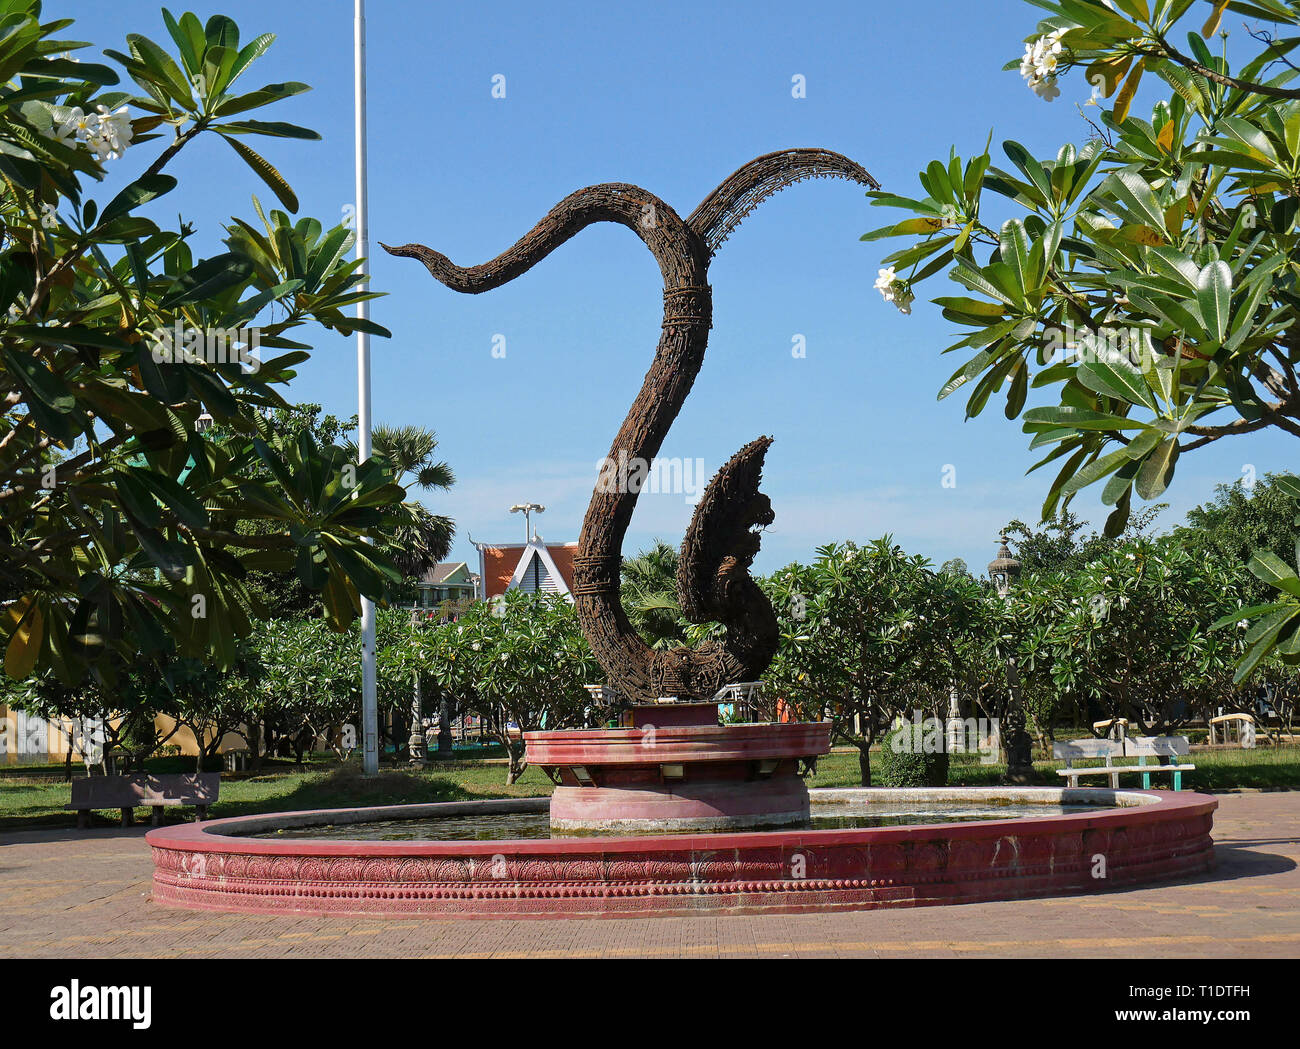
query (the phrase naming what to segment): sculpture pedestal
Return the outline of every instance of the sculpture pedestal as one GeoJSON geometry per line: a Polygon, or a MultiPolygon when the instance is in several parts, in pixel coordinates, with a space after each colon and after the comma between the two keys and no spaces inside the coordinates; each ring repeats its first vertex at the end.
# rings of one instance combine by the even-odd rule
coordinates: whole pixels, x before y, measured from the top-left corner
{"type": "Polygon", "coordinates": [[[540,765],[557,784],[551,800],[551,828],[572,833],[650,833],[729,830],[802,824],[809,819],[809,799],[799,766],[829,751],[830,723],[789,723],[717,725],[717,703],[665,704],[633,708],[631,728],[525,733],[529,763],[540,765]]]}

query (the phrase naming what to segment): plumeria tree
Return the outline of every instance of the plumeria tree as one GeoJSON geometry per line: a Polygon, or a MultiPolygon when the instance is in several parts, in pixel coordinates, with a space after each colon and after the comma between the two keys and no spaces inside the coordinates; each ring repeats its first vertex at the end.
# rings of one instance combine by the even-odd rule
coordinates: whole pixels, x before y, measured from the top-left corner
{"type": "Polygon", "coordinates": [[[0,362],[5,398],[0,427],[0,630],[7,674],[19,678],[46,667],[73,684],[89,671],[111,675],[124,661],[179,656],[230,666],[254,612],[243,577],[249,569],[294,571],[320,595],[330,624],[341,630],[359,612],[358,591],[378,598],[397,573],[364,540],[401,505],[403,491],[380,461],[357,465],[308,436],[276,442],[265,413],[286,406],[278,391],[310,351],[288,333],[310,323],[342,333],[385,330],[345,311],[371,296],[349,255],[353,231],[291,216],[299,202],[273,165],[246,143],[249,138],[316,139],[316,133],[289,123],[256,119],[253,112],[307,89],[292,81],[245,90],[242,81],[275,39],[267,33],[245,44],[230,18],[163,15],[171,50],[139,34],[128,34],[125,51],[106,51],[114,66],[64,57],[87,46],[61,37],[71,20],[42,21],[39,0],[0,0],[0,65],[6,76],[0,91],[0,362]],[[220,138],[285,208],[230,221],[222,251],[196,258],[194,228],[182,220],[168,230],[141,211],[176,188],[170,162],[199,137],[220,138]],[[112,167],[124,151],[152,155],[142,175],[127,183],[112,167]],[[220,443],[204,439],[197,424],[205,412],[233,437],[220,443]],[[238,535],[235,524],[254,518],[270,525],[261,536],[238,535]],[[133,90],[113,90],[120,70],[133,82],[133,90]]]}
{"type": "MultiPolygon", "coordinates": [[[[875,204],[909,213],[863,238],[907,237],[908,243],[887,257],[878,287],[899,307],[910,305],[916,286],[943,273],[960,287],[933,300],[963,333],[948,350],[966,356],[939,394],[966,392],[968,417],[981,413],[995,393],[1045,454],[1036,467],[1055,466],[1042,514],[1049,518],[1085,487],[1101,483],[1108,535],[1119,535],[1133,510],[1133,497],[1154,501],[1168,488],[1181,455],[1229,437],[1271,428],[1300,438],[1300,336],[1295,325],[1300,162],[1300,88],[1292,86],[1300,4],[1274,0],[1033,0],[1045,14],[1026,40],[1024,55],[1009,62],[1049,102],[1071,75],[1098,106],[1084,142],[1040,159],[1014,140],[1002,144],[1009,167],[995,167],[988,150],[965,162],[954,151],[921,171],[922,196],[875,193],[875,204]],[[1235,65],[1226,57],[1228,15],[1240,15],[1246,40],[1235,65]],[[1133,111],[1137,88],[1144,81],[1164,89],[1147,114],[1133,111]]],[[[1288,659],[1300,660],[1300,619],[1273,609],[1259,623],[1260,657],[1276,646],[1288,659]]]]}
{"type": "Polygon", "coordinates": [[[361,701],[360,681],[351,662],[339,658],[340,639],[322,619],[259,621],[250,642],[255,654],[255,669],[233,684],[248,691],[243,700],[247,738],[256,763],[263,753],[274,753],[286,746],[301,760],[307,748],[322,739],[343,761],[355,746],[361,701]]]}
{"type": "Polygon", "coordinates": [[[958,639],[970,628],[974,597],[981,588],[969,576],[933,572],[926,558],[906,554],[887,536],[863,547],[851,542],[820,547],[813,565],[790,565],[767,580],[767,592],[780,621],[781,643],[764,681],[801,716],[817,720],[830,715],[835,738],[858,748],[862,785],[870,785],[870,749],[881,727],[894,715],[918,707],[936,715],[957,671],[958,639]]]}
{"type": "Polygon", "coordinates": [[[1016,646],[1016,661],[1041,695],[1056,695],[1060,714],[1074,709],[1083,720],[1125,717],[1137,731],[1162,733],[1193,719],[1212,716],[1218,706],[1234,702],[1233,672],[1248,643],[1243,623],[1228,631],[1212,631],[1211,624],[1227,611],[1242,609],[1245,591],[1240,566],[1188,550],[1179,538],[1167,536],[1154,539],[1139,539],[1107,551],[1072,571],[1029,576],[1013,591],[1010,613],[1021,629],[1016,646]]]}
{"type": "Polygon", "coordinates": [[[436,689],[455,703],[457,709],[476,713],[506,745],[509,758],[506,783],[514,783],[527,767],[522,732],[545,728],[554,729],[582,725],[592,700],[583,685],[600,682],[603,676],[579,627],[573,605],[560,595],[526,593],[515,589],[496,601],[475,603],[454,621],[442,624],[425,634],[425,664],[436,689]]]}

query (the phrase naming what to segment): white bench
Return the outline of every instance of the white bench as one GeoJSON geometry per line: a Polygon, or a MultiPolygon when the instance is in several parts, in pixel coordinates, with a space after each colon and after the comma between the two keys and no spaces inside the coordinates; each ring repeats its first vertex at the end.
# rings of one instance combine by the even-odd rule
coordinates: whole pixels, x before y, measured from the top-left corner
{"type": "Polygon", "coordinates": [[[1217,742],[1216,733],[1222,737],[1222,743],[1226,746],[1230,741],[1231,730],[1235,728],[1238,744],[1244,749],[1254,748],[1256,742],[1257,730],[1255,718],[1249,713],[1229,713],[1209,719],[1209,743],[1212,747],[1217,742]]]}
{"type": "Polygon", "coordinates": [[[1141,773],[1143,789],[1150,789],[1152,773],[1162,772],[1172,773],[1174,791],[1181,790],[1182,772],[1195,770],[1195,764],[1178,762],[1179,757],[1190,754],[1188,739],[1180,736],[1128,737],[1122,740],[1102,739],[1087,739],[1053,744],[1053,758],[1065,761],[1066,768],[1057,770],[1057,774],[1068,779],[1070,787],[1077,787],[1080,777],[1107,775],[1112,789],[1118,789],[1120,773],[1141,773]],[[1078,768],[1073,765],[1076,760],[1104,760],[1104,766],[1078,768]],[[1168,757],[1169,764],[1148,764],[1147,758],[1168,757]],[[1137,757],[1137,764],[1116,765],[1114,760],[1137,757]]]}

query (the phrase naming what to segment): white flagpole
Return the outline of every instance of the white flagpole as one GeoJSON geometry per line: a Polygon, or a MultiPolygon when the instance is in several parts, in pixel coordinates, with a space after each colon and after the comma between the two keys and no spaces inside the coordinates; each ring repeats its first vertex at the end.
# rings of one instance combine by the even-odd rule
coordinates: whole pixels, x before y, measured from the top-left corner
{"type": "MultiPolygon", "coordinates": [[[[364,0],[355,0],[354,40],[356,172],[356,190],[355,213],[357,258],[368,259],[367,202],[365,25],[364,0]]],[[[362,697],[363,771],[366,776],[378,774],[378,722],[376,688],[376,623],[374,602],[363,596],[361,600],[362,640],[362,697]]],[[[369,336],[365,331],[357,331],[358,397],[358,460],[363,463],[371,456],[371,380],[369,336]]],[[[368,319],[368,302],[357,303],[357,318],[368,319]]],[[[368,262],[362,261],[360,274],[368,275],[368,262]]]]}

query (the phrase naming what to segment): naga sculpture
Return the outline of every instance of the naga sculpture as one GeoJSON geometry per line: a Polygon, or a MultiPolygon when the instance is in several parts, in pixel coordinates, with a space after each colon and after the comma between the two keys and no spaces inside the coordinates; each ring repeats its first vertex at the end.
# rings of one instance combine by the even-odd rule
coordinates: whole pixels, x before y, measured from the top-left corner
{"type": "MultiPolygon", "coordinates": [[[[770,603],[747,572],[761,544],[757,529],[775,520],[770,501],[758,490],[769,437],[760,437],[737,452],[707,486],[686,534],[679,559],[677,589],[682,612],[692,623],[715,621],[725,626],[725,638],[666,650],[652,650],[632,628],[620,602],[621,546],[640,492],[598,482],[584,520],[574,567],[574,597],[581,628],[614,687],[634,705],[670,695],[681,700],[706,700],[729,682],[756,680],[772,660],[778,641],[778,624],[770,603]]],[[[684,220],[658,197],[632,184],[608,183],[579,190],[558,203],[513,247],[485,264],[464,269],[423,245],[383,246],[390,254],[419,259],[437,280],[456,291],[481,294],[517,278],[588,225],[604,220],[628,226],[650,249],[663,274],[663,329],[653,361],[609,452],[609,462],[652,462],[702,366],[711,322],[712,298],[706,275],[713,255],[744,217],[768,196],[795,182],[817,177],[842,177],[876,189],[880,185],[859,165],[839,154],[821,149],[794,149],[766,154],[745,164],[722,183],[684,220]]]]}

